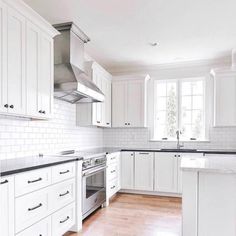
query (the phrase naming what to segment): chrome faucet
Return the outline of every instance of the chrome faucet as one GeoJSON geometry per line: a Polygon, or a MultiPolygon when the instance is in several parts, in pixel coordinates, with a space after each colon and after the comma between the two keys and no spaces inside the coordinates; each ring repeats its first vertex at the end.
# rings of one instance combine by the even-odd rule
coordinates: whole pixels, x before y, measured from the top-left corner
{"type": "Polygon", "coordinates": [[[180,141],[180,134],[181,134],[183,133],[179,130],[176,131],[177,143],[177,149],[179,149],[183,147],[184,147],[183,143],[181,146],[180,141]]]}

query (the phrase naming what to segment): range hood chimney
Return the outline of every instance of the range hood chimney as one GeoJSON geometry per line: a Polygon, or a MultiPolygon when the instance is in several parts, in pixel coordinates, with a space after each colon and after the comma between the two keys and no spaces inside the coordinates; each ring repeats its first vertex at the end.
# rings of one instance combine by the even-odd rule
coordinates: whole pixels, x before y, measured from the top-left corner
{"type": "Polygon", "coordinates": [[[100,90],[91,80],[84,71],[84,43],[91,41],[76,25],[71,22],[67,23],[59,24],[53,26],[61,33],[55,38],[54,45],[54,97],[61,100],[74,104],[78,103],[93,102],[102,102],[105,98],[103,94],[100,90]]]}

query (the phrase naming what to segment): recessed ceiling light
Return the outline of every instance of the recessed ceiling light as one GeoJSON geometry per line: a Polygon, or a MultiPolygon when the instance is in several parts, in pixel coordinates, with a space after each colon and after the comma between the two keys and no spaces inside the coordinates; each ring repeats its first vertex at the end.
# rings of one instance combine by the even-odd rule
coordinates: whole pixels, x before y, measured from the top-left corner
{"type": "Polygon", "coordinates": [[[159,44],[156,42],[149,42],[149,45],[153,47],[155,47],[159,44]]]}

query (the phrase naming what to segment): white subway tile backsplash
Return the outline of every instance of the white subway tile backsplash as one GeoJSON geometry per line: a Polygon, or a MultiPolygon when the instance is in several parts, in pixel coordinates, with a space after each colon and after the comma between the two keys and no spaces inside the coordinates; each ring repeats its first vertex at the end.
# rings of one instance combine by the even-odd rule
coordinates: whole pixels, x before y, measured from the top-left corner
{"type": "Polygon", "coordinates": [[[32,120],[25,118],[20,118],[0,115],[0,159],[14,158],[34,155],[38,155],[40,153],[55,153],[67,149],[83,149],[91,147],[98,147],[103,146],[103,129],[93,127],[85,128],[76,126],[76,109],[75,105],[55,100],[53,118],[47,121],[37,120],[32,120]]]}

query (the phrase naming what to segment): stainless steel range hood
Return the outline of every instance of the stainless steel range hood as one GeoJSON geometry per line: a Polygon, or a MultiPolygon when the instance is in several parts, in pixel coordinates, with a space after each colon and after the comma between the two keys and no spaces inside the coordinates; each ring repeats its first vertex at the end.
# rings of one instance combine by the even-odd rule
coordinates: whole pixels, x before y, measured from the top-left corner
{"type": "Polygon", "coordinates": [[[91,41],[76,25],[71,22],[68,23],[58,24],[53,26],[62,34],[55,37],[54,46],[54,97],[61,100],[66,101],[73,104],[77,103],[92,102],[100,102],[104,101],[104,95],[100,90],[91,80],[84,71],[84,43],[91,41]]]}

